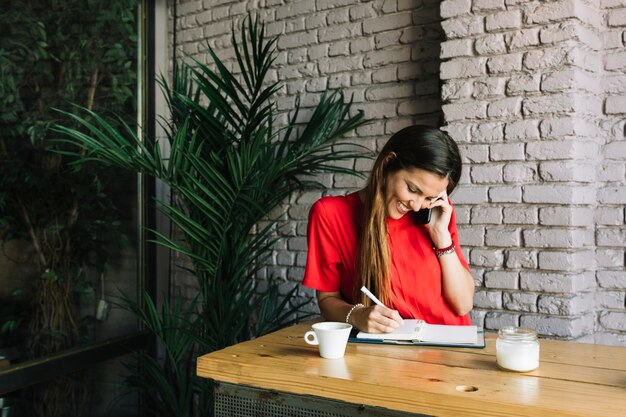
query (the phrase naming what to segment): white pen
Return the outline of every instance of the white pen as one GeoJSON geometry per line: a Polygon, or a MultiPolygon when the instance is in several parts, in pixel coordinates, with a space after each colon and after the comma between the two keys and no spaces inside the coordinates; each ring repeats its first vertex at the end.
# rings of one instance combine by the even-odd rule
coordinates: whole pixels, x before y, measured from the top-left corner
{"type": "Polygon", "coordinates": [[[362,286],[361,289],[362,292],[375,303],[380,306],[387,308],[381,301],[364,286],[362,286]]]}

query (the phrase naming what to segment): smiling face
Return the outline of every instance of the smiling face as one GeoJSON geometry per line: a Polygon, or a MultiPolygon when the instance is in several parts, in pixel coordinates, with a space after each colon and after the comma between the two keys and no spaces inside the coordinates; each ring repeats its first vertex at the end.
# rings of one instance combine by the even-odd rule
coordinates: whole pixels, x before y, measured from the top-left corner
{"type": "Polygon", "coordinates": [[[446,190],[449,181],[447,177],[443,177],[428,171],[418,168],[411,168],[407,169],[402,169],[388,174],[386,180],[385,200],[386,204],[387,215],[394,219],[398,219],[402,217],[410,211],[417,211],[423,208],[428,208],[432,202],[445,195],[446,190]]]}

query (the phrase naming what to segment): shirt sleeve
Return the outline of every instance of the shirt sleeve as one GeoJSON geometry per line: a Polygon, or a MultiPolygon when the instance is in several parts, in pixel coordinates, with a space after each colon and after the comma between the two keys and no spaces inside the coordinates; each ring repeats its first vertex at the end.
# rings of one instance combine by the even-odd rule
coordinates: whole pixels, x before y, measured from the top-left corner
{"type": "Polygon", "coordinates": [[[340,255],[336,243],[336,237],[337,229],[333,226],[333,222],[322,201],[318,200],[310,209],[307,230],[307,242],[308,246],[307,259],[303,284],[308,287],[321,291],[328,292],[336,292],[340,291],[340,275],[338,271],[338,264],[340,261],[340,255]]]}

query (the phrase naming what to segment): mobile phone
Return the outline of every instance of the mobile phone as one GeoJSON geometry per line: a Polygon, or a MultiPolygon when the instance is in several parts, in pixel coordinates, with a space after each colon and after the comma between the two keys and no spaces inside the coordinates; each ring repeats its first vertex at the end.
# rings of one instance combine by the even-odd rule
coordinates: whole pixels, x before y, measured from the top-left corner
{"type": "Polygon", "coordinates": [[[431,216],[431,209],[421,209],[416,212],[413,212],[413,224],[418,225],[427,224],[430,222],[431,216]]]}

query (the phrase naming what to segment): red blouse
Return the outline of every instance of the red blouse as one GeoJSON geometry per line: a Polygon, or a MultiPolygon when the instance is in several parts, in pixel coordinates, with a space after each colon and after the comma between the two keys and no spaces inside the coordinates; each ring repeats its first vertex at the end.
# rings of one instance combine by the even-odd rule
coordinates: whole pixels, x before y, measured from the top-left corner
{"type": "MultiPolygon", "coordinates": [[[[387,223],[392,264],[391,275],[392,308],[397,310],[403,318],[418,318],[432,324],[471,324],[468,315],[458,316],[451,310],[444,297],[442,290],[442,272],[426,227],[413,225],[411,215],[406,215],[399,219],[388,218],[387,223]]],[[[353,193],[346,196],[332,196],[320,198],[310,209],[307,233],[308,245],[307,260],[303,284],[314,289],[325,292],[339,292],[347,302],[353,303],[353,289],[356,284],[356,264],[361,214],[364,207],[357,193],[353,193]]],[[[459,245],[454,210],[448,227],[458,256],[465,268],[469,270],[459,245]]]]}

